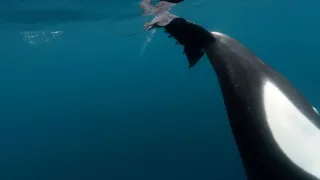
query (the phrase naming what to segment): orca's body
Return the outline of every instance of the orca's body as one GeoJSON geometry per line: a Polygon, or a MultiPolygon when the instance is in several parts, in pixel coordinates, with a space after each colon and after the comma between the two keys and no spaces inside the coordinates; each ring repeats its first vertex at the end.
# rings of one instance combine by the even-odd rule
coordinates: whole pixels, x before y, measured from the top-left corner
{"type": "Polygon", "coordinates": [[[220,33],[212,33],[215,38],[215,42],[205,49],[207,55],[216,72],[220,85],[233,134],[237,144],[249,180],[320,180],[320,118],[318,113],[313,107],[284,76],[279,73],[266,64],[252,53],[248,49],[232,38],[220,33]]]}

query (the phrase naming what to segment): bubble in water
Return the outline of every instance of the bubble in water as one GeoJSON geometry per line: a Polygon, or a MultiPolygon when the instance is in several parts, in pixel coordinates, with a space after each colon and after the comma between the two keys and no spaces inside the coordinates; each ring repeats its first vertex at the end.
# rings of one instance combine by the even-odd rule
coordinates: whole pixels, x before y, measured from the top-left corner
{"type": "Polygon", "coordinates": [[[146,35],[146,39],[142,46],[141,51],[140,49],[140,53],[139,60],[141,56],[142,56],[148,45],[152,40],[153,35],[156,33],[156,29],[152,29],[150,32],[150,33],[147,37],[146,35]]]}
{"type": "Polygon", "coordinates": [[[23,37],[24,41],[31,45],[36,45],[42,43],[48,42],[57,37],[62,35],[64,33],[61,31],[51,31],[47,32],[39,31],[27,31],[25,32],[21,32],[21,34],[23,37]]]}

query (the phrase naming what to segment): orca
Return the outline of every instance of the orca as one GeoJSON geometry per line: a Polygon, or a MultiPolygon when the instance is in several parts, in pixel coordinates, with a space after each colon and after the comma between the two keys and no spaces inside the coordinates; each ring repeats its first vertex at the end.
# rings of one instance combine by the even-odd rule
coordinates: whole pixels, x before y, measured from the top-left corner
{"type": "Polygon", "coordinates": [[[219,32],[211,32],[215,40],[211,45],[205,48],[206,55],[215,71],[218,79],[230,125],[245,169],[248,180],[320,180],[320,117],[317,111],[311,104],[294,86],[287,78],[267,64],[234,38],[219,32]]]}
{"type": "Polygon", "coordinates": [[[180,17],[177,17],[164,26],[165,32],[170,33],[169,37],[174,37],[177,42],[184,47],[184,53],[188,60],[189,68],[193,68],[205,53],[217,75],[224,102],[224,103],[233,135],[239,151],[246,173],[248,180],[320,180],[320,116],[318,112],[311,104],[288,79],[258,57],[241,43],[235,39],[222,33],[216,32],[210,32],[201,26],[180,17]]]}

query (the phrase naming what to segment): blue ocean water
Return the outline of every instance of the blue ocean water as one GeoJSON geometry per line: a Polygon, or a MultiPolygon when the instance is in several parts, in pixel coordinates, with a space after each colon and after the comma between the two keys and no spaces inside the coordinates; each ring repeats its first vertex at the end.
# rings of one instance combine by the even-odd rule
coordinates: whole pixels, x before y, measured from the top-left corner
{"type": "MultiPolygon", "coordinates": [[[[206,57],[192,69],[188,69],[186,58],[182,53],[182,47],[178,46],[159,29],[155,32],[143,32],[136,36],[120,36],[119,34],[133,33],[142,30],[145,21],[150,21],[153,17],[142,17],[138,0],[109,1],[95,0],[46,0],[31,0],[27,1],[11,0],[2,2],[0,9],[0,138],[0,180],[7,180],[58,180],[82,179],[103,180],[164,180],[193,179],[202,180],[221,179],[244,180],[245,175],[237,149],[228,122],[216,76],[206,57]]],[[[320,24],[319,1],[277,0],[266,1],[246,0],[187,0],[174,8],[172,12],[199,24],[208,29],[225,33],[239,40],[262,59],[287,77],[316,107],[320,107],[319,60],[320,24]]]]}

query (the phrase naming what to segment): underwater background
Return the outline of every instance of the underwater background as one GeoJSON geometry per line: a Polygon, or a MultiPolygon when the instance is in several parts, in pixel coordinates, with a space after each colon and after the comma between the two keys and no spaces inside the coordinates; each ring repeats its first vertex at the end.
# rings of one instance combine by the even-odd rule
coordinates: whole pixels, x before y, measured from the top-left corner
{"type": "MultiPolygon", "coordinates": [[[[121,36],[143,30],[143,23],[154,18],[143,16],[137,0],[25,0],[2,0],[0,8],[0,180],[72,180],[136,180],[204,180],[221,179],[244,180],[245,176],[240,157],[232,135],[215,73],[205,56],[194,68],[189,69],[187,61],[182,49],[160,29],[148,32],[144,31],[135,36],[121,36]]],[[[228,34],[241,42],[267,63],[286,76],[312,103],[316,108],[320,107],[319,61],[320,1],[280,0],[263,1],[251,0],[187,0],[173,8],[172,13],[190,20],[210,30],[228,34]]]]}

